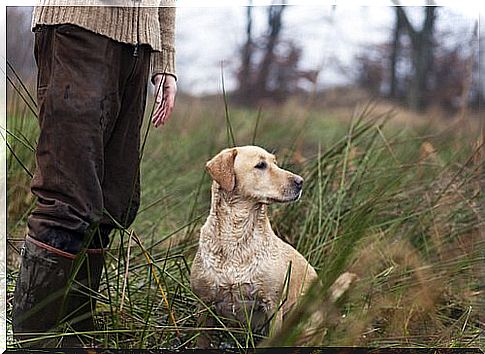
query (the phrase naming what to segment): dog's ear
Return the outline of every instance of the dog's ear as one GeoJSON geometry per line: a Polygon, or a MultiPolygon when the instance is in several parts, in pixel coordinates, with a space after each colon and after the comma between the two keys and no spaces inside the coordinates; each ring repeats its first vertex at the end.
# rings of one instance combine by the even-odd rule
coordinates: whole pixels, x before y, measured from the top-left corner
{"type": "Polygon", "coordinates": [[[234,163],[237,152],[237,148],[231,148],[229,149],[225,149],[218,154],[206,163],[206,169],[207,171],[213,179],[215,181],[226,191],[232,191],[235,186],[235,180],[234,163]]]}

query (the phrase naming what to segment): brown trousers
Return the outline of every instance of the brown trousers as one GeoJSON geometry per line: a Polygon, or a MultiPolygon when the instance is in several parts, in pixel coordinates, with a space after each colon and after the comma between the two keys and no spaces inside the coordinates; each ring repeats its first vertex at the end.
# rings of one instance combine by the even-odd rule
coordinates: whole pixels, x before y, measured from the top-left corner
{"type": "Polygon", "coordinates": [[[36,153],[36,169],[31,188],[33,194],[38,197],[36,206],[28,219],[29,232],[30,236],[65,251],[76,253],[84,246],[95,248],[106,246],[109,241],[108,234],[116,224],[113,220],[126,227],[133,223],[139,204],[139,161],[140,131],[145,108],[150,61],[150,47],[142,45],[134,56],[134,46],[117,42],[73,25],[57,25],[53,26],[42,26],[35,34],[35,57],[38,68],[37,94],[38,98],[40,133],[36,153]],[[87,244],[87,235],[99,226],[101,231],[91,244],[87,244]]]}

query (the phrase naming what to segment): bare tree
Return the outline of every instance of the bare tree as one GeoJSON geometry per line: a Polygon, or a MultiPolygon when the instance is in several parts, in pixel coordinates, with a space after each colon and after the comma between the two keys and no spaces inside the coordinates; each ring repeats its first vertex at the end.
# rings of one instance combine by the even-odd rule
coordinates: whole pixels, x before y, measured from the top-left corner
{"type": "Polygon", "coordinates": [[[453,114],[468,107],[475,109],[478,105],[480,95],[478,75],[478,41],[476,31],[469,33],[464,29],[453,31],[433,30],[432,23],[436,21],[435,8],[431,7],[424,10],[425,19],[423,29],[418,32],[412,26],[410,31],[414,34],[414,38],[408,34],[410,23],[403,8],[394,7],[396,17],[389,41],[378,45],[369,47],[364,51],[356,56],[356,84],[375,95],[384,95],[407,104],[411,109],[420,110],[432,105],[437,106],[453,114]]]}
{"type": "Polygon", "coordinates": [[[280,36],[282,25],[282,17],[285,6],[283,5],[277,5],[268,7],[268,21],[269,33],[267,37],[267,42],[265,46],[265,51],[263,55],[263,59],[260,65],[258,73],[258,85],[257,90],[260,95],[264,95],[268,90],[268,84],[271,64],[273,63],[275,55],[274,51],[280,36]]]}
{"type": "Polygon", "coordinates": [[[396,10],[398,20],[403,26],[409,36],[412,48],[412,57],[413,73],[410,84],[408,98],[408,104],[411,109],[418,110],[422,110],[425,106],[424,92],[426,92],[428,80],[428,74],[432,65],[433,59],[433,37],[435,28],[436,14],[436,6],[426,6],[423,27],[419,30],[414,27],[410,21],[403,7],[397,5],[396,10]]]}
{"type": "Polygon", "coordinates": [[[318,75],[318,70],[301,70],[299,66],[302,56],[302,51],[299,45],[290,40],[282,38],[283,22],[283,16],[286,5],[273,5],[267,8],[267,33],[256,39],[252,31],[253,21],[252,7],[246,8],[246,40],[240,50],[240,65],[237,73],[238,87],[234,97],[241,103],[246,104],[254,104],[261,100],[282,101],[290,95],[299,91],[299,84],[303,79],[314,83],[318,75]]]}
{"type": "Polygon", "coordinates": [[[241,96],[248,98],[251,94],[251,77],[252,70],[251,66],[252,60],[252,56],[254,49],[253,45],[252,32],[252,0],[249,4],[246,9],[246,41],[242,48],[241,59],[241,67],[238,73],[238,79],[239,85],[238,90],[241,96]]]}
{"type": "Polygon", "coordinates": [[[398,8],[396,6],[395,11],[396,15],[393,31],[393,36],[391,44],[390,70],[390,77],[389,98],[397,98],[397,87],[398,83],[397,72],[397,63],[399,58],[400,52],[400,41],[402,33],[403,26],[402,21],[398,8]]]}

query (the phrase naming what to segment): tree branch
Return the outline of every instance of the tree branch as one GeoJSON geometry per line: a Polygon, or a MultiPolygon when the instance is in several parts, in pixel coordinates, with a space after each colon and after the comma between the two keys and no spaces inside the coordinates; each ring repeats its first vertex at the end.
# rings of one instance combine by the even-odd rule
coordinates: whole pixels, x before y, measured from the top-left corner
{"type": "Polygon", "coordinates": [[[418,39],[418,33],[409,20],[402,6],[398,6],[396,7],[397,11],[397,14],[399,17],[402,23],[408,32],[410,37],[413,42],[416,42],[418,39]]]}

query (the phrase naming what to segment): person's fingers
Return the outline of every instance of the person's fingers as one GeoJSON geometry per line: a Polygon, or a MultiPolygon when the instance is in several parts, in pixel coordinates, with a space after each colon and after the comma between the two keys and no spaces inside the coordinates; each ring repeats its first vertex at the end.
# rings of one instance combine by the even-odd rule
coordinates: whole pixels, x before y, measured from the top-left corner
{"type": "Polygon", "coordinates": [[[162,124],[165,124],[168,120],[169,119],[173,109],[173,96],[171,96],[169,95],[164,101],[165,104],[162,110],[162,113],[160,118],[162,124]]]}
{"type": "Polygon", "coordinates": [[[152,123],[155,124],[158,120],[160,113],[159,114],[160,110],[162,104],[161,103],[157,103],[154,110],[152,114],[152,123]]]}
{"type": "Polygon", "coordinates": [[[160,108],[160,114],[158,118],[159,118],[161,124],[163,124],[168,121],[170,117],[173,110],[174,106],[175,95],[174,92],[168,91],[164,96],[163,104],[160,108]]]}
{"type": "Polygon", "coordinates": [[[157,98],[157,102],[154,111],[152,115],[152,122],[155,122],[160,116],[160,114],[166,104],[166,100],[165,100],[162,95],[162,99],[158,100],[158,96],[157,98]]]}
{"type": "Polygon", "coordinates": [[[163,114],[165,109],[166,103],[167,102],[163,101],[158,105],[154,113],[152,121],[155,126],[156,127],[160,126],[160,125],[162,122],[163,114]]]}
{"type": "Polygon", "coordinates": [[[163,104],[160,108],[158,119],[158,121],[159,125],[163,125],[168,119],[169,118],[170,102],[168,99],[164,99],[163,104]]]}
{"type": "Polygon", "coordinates": [[[152,118],[152,123],[156,126],[157,126],[160,116],[160,105],[159,105],[154,112],[152,118]]]}
{"type": "Polygon", "coordinates": [[[167,100],[167,102],[164,112],[165,110],[164,122],[168,121],[168,120],[171,116],[172,112],[174,108],[174,95],[170,95],[167,100]]]}

